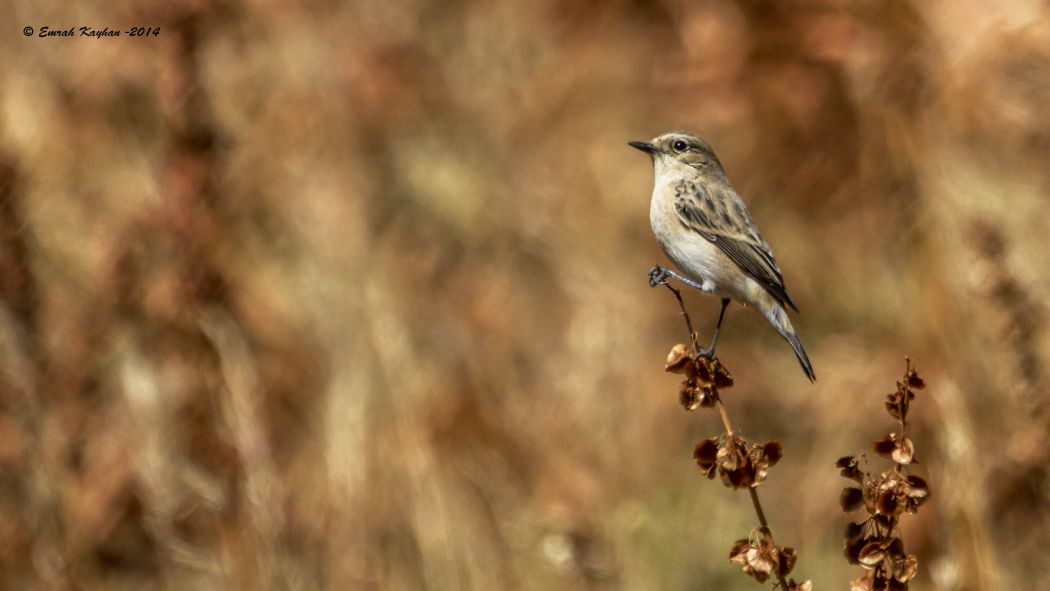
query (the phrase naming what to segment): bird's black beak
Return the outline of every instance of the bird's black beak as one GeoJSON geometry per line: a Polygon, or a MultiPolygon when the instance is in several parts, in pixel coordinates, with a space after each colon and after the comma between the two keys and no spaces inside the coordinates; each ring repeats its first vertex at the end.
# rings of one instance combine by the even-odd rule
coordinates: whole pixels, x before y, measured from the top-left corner
{"type": "Polygon", "coordinates": [[[628,145],[641,151],[651,154],[655,154],[658,150],[654,145],[648,142],[638,141],[629,141],[628,145]]]}

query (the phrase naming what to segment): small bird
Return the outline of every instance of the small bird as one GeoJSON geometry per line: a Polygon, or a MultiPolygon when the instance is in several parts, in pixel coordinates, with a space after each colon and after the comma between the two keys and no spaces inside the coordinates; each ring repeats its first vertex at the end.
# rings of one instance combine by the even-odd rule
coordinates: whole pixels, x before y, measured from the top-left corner
{"type": "Polygon", "coordinates": [[[630,141],[628,145],[651,155],[655,171],[655,182],[650,208],[650,219],[653,231],[662,249],[685,276],[657,266],[650,272],[650,284],[664,284],[670,276],[705,293],[722,298],[722,307],[710,348],[700,353],[712,358],[728,302],[734,299],[759,311],[791,345],[803,370],[812,382],[816,379],[812,365],[787,315],[786,306],[799,311],[784,287],[783,277],[768,245],[761,236],[745,204],[730,184],[721,164],[709,145],[697,136],[682,132],[668,132],[648,141],[630,141]]]}

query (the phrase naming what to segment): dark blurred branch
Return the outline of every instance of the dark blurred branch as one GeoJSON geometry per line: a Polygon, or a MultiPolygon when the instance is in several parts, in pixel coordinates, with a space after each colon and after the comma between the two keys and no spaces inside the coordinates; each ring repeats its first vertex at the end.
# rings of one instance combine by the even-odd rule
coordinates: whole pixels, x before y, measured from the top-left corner
{"type": "Polygon", "coordinates": [[[0,155],[0,298],[9,308],[24,330],[29,342],[34,340],[37,322],[37,309],[36,284],[31,270],[25,231],[26,227],[20,206],[18,189],[19,179],[15,165],[9,158],[0,155]]]}
{"type": "Polygon", "coordinates": [[[70,585],[68,556],[62,551],[65,546],[63,526],[66,515],[61,500],[62,470],[47,459],[66,450],[60,448],[65,442],[62,437],[49,436],[46,427],[48,412],[54,408],[54,390],[43,386],[51,381],[48,372],[52,366],[40,336],[40,302],[37,279],[33,270],[26,222],[22,205],[24,199],[19,172],[13,158],[0,153],[0,330],[11,330],[13,354],[4,359],[2,370],[16,386],[0,392],[0,408],[13,414],[28,437],[29,443],[10,488],[25,501],[26,509],[18,525],[33,533],[30,553],[47,559],[32,561],[37,575],[48,587],[66,588],[70,585]]]}

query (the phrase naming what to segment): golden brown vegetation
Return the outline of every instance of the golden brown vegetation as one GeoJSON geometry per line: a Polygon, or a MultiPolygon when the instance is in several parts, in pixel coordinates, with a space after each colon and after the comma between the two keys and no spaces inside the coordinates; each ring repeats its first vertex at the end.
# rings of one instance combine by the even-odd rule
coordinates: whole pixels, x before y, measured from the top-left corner
{"type": "MultiPolygon", "coordinates": [[[[1048,381],[1050,267],[1045,262],[1050,182],[1050,9],[1038,3],[788,1],[651,2],[355,0],[351,3],[180,0],[158,3],[7,3],[0,75],[0,583],[4,588],[754,589],[723,556],[751,509],[720,487],[700,486],[683,453],[703,432],[665,399],[673,380],[651,369],[680,330],[675,308],[645,283],[645,272],[661,259],[647,221],[652,168],[623,142],[682,127],[710,140],[774,249],[802,314],[794,322],[821,377],[812,387],[781,340],[752,310],[729,308],[718,355],[749,379],[734,386],[734,417],[792,451],[763,485],[769,520],[790,536],[816,589],[842,588],[856,574],[841,558],[841,523],[833,514],[841,484],[827,469],[841,450],[863,448],[874,425],[857,409],[910,352],[936,387],[912,415],[937,494],[901,532],[921,564],[916,589],[1048,588],[1048,381]],[[159,26],[159,38],[23,38],[18,28],[159,26]]],[[[686,294],[701,334],[713,325],[719,302],[686,294]]]]}

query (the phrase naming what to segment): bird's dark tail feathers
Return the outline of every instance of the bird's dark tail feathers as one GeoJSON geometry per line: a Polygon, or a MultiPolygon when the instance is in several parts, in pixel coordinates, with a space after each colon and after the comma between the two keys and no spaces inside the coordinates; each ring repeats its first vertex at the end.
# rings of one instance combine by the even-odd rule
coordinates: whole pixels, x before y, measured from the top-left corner
{"type": "Polygon", "coordinates": [[[783,334],[792,347],[803,370],[811,382],[816,382],[816,377],[812,365],[804,348],[801,342],[794,333],[783,334]]]}
{"type": "Polygon", "coordinates": [[[814,370],[806,352],[795,332],[786,310],[779,302],[769,298],[760,309],[777,332],[783,336],[791,345],[803,370],[812,383],[816,381],[814,370]]]}

